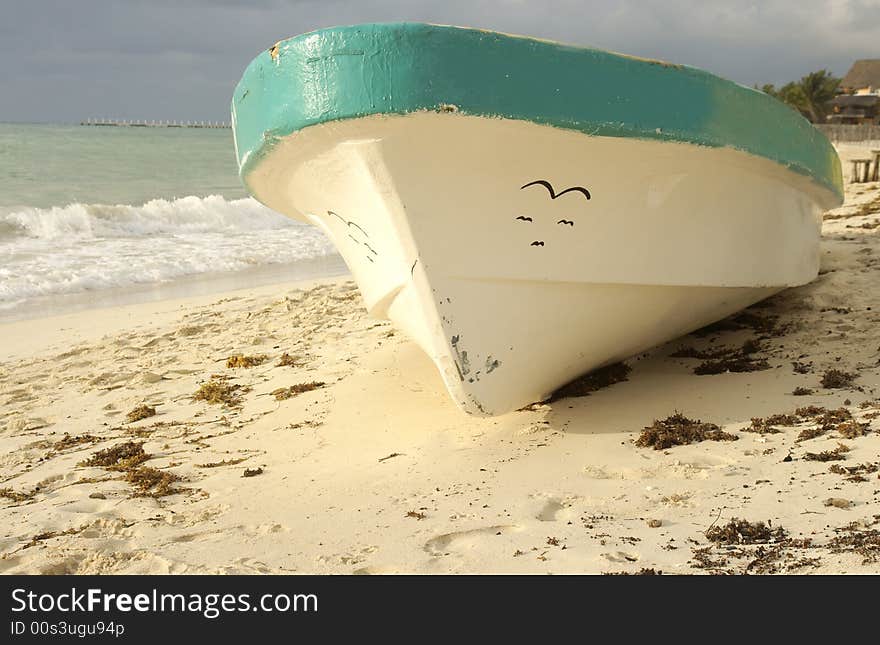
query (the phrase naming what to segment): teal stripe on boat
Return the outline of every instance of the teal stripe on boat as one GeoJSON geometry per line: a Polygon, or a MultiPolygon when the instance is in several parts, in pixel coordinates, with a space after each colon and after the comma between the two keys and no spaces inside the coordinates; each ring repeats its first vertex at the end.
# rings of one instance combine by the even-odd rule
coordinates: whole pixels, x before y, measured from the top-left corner
{"type": "Polygon", "coordinates": [[[827,138],[796,112],[770,96],[694,68],[539,40],[473,29],[412,23],[358,25],[325,29],[291,38],[260,54],[246,69],[232,99],[233,124],[242,179],[281,137],[315,124],[376,114],[403,114],[452,106],[465,114],[525,120],[595,135],[674,141],[716,147],[729,147],[772,160],[809,177],[842,198],[843,190],[839,158],[827,138]]]}

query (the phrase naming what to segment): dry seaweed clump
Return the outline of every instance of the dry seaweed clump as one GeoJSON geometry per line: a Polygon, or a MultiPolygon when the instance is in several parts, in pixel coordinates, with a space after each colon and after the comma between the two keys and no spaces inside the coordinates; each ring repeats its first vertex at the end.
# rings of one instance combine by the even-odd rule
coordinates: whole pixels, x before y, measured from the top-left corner
{"type": "Polygon", "coordinates": [[[143,444],[129,441],[95,453],[87,460],[78,465],[85,466],[103,467],[109,470],[122,471],[129,470],[153,457],[144,451],[143,444]]]}
{"type": "Polygon", "coordinates": [[[811,389],[798,386],[792,391],[792,395],[797,396],[802,396],[811,395],[815,392],[811,389]]]}
{"type": "Polygon", "coordinates": [[[880,462],[876,463],[865,463],[850,467],[845,467],[838,464],[832,464],[829,468],[829,472],[844,476],[847,481],[858,483],[870,481],[865,475],[876,473],[880,468],[880,462]]]}
{"type": "Polygon", "coordinates": [[[727,545],[738,545],[761,544],[780,541],[786,537],[787,533],[782,527],[773,528],[763,522],[751,522],[737,518],[733,519],[723,526],[712,526],[705,533],[706,538],[712,542],[727,545]]]}
{"type": "Polygon", "coordinates": [[[12,489],[7,487],[5,488],[0,488],[0,498],[9,499],[14,502],[19,502],[26,501],[34,497],[37,491],[36,490],[29,493],[23,493],[15,491],[12,489]]]}
{"type": "Polygon", "coordinates": [[[134,486],[137,492],[136,496],[141,497],[152,497],[157,498],[181,492],[180,489],[173,488],[172,484],[182,479],[177,475],[167,471],[163,471],[150,467],[141,466],[126,473],[125,480],[134,486]]]}
{"type": "Polygon", "coordinates": [[[797,441],[799,442],[815,438],[837,429],[844,438],[855,438],[867,432],[868,424],[859,424],[852,419],[852,414],[845,408],[839,408],[835,410],[828,410],[819,406],[808,406],[796,410],[795,414],[805,421],[811,421],[818,424],[816,427],[806,428],[800,432],[797,441]]]}
{"type": "Polygon", "coordinates": [[[193,400],[198,401],[204,401],[210,404],[222,404],[230,406],[235,406],[239,405],[241,401],[239,394],[242,386],[235,384],[230,384],[223,379],[213,378],[211,380],[201,385],[199,389],[193,394],[193,400]]]}
{"type": "Polygon", "coordinates": [[[285,352],[280,358],[276,366],[279,367],[283,367],[287,366],[292,367],[299,367],[305,364],[297,357],[291,356],[289,353],[285,352]]]}
{"type": "Polygon", "coordinates": [[[250,355],[236,354],[227,358],[226,365],[227,368],[249,368],[260,365],[268,359],[268,356],[263,354],[257,355],[250,355]]]}
{"type": "Polygon", "coordinates": [[[750,330],[765,336],[783,336],[788,329],[788,325],[779,324],[777,315],[755,311],[765,305],[765,303],[759,303],[746,310],[693,332],[696,336],[706,336],[727,331],[750,330]]]}
{"type": "Polygon", "coordinates": [[[628,379],[631,369],[626,363],[616,363],[599,369],[585,375],[561,387],[552,394],[549,400],[551,402],[566,398],[582,397],[596,391],[628,379]]]}
{"type": "Polygon", "coordinates": [[[809,461],[816,461],[823,462],[845,460],[845,453],[849,451],[849,448],[844,444],[839,443],[837,448],[833,450],[816,453],[810,452],[805,453],[803,459],[809,461]]]}
{"type": "Polygon", "coordinates": [[[136,407],[127,413],[126,417],[129,423],[135,422],[147,418],[151,417],[156,415],[156,409],[157,408],[143,404],[136,407]]]}
{"type": "Polygon", "coordinates": [[[836,426],[837,432],[843,437],[847,439],[853,439],[867,435],[870,431],[870,423],[860,423],[853,420],[849,420],[841,423],[836,426]]]}
{"type": "Polygon", "coordinates": [[[692,370],[695,375],[711,375],[725,373],[741,373],[765,370],[771,368],[766,359],[754,356],[761,348],[761,344],[754,340],[747,340],[740,348],[731,350],[725,355],[717,357],[713,360],[706,360],[692,370]]]}
{"type": "Polygon", "coordinates": [[[784,414],[777,414],[764,418],[752,418],[750,426],[746,427],[743,431],[761,434],[776,434],[781,432],[777,426],[789,427],[794,426],[801,422],[800,418],[794,415],[784,414]]]}
{"type": "Polygon", "coordinates": [[[854,381],[858,375],[835,369],[829,369],[823,375],[821,381],[821,386],[826,389],[833,389],[846,388],[852,386],[854,381]]]}
{"type": "Polygon", "coordinates": [[[65,433],[64,437],[53,444],[53,450],[60,451],[86,443],[95,443],[99,441],[99,438],[91,434],[87,434],[72,436],[68,433],[65,433]]]}
{"type": "Polygon", "coordinates": [[[232,465],[236,465],[245,461],[249,458],[248,457],[239,458],[226,460],[225,459],[217,462],[212,462],[201,464],[196,464],[196,468],[215,468],[219,467],[232,465]]]}
{"type": "Polygon", "coordinates": [[[827,431],[827,427],[820,425],[821,426],[812,427],[803,429],[799,434],[796,441],[799,442],[815,438],[819,436],[824,435],[827,431]]]}
{"type": "Polygon", "coordinates": [[[778,427],[790,427],[805,423],[816,424],[801,430],[796,440],[800,442],[821,436],[836,429],[843,438],[852,439],[866,435],[870,432],[870,424],[856,422],[848,409],[843,407],[829,411],[824,407],[812,405],[798,408],[791,414],[778,414],[763,418],[753,418],[750,426],[743,431],[764,434],[773,434],[781,432],[778,427]]]}
{"type": "Polygon", "coordinates": [[[270,393],[278,400],[285,400],[298,395],[324,387],[326,383],[317,381],[302,383],[284,388],[278,388],[270,393]]]}
{"type": "Polygon", "coordinates": [[[693,369],[693,373],[697,375],[714,375],[726,373],[742,373],[766,370],[771,367],[765,358],[754,358],[747,356],[740,356],[711,361],[705,361],[693,369]]]}
{"type": "Polygon", "coordinates": [[[652,447],[656,450],[663,450],[676,446],[709,440],[714,441],[734,441],[740,438],[735,435],[724,432],[715,424],[689,419],[680,413],[677,412],[663,420],[655,420],[653,424],[645,428],[634,444],[640,447],[652,447]]]}
{"type": "Polygon", "coordinates": [[[700,359],[704,361],[693,369],[693,373],[699,375],[712,375],[730,372],[739,373],[757,371],[769,369],[770,366],[766,359],[753,356],[763,348],[758,340],[751,339],[746,341],[739,347],[722,347],[717,349],[703,350],[697,350],[692,347],[682,347],[670,356],[675,357],[700,359]]]}
{"type": "Polygon", "coordinates": [[[850,216],[862,216],[874,214],[880,212],[880,197],[875,197],[872,201],[859,205],[858,210],[850,216]]]}
{"type": "Polygon", "coordinates": [[[877,562],[880,557],[880,531],[873,528],[863,528],[854,523],[835,530],[838,534],[830,541],[829,546],[832,553],[842,553],[853,552],[863,557],[862,565],[877,562]]]}

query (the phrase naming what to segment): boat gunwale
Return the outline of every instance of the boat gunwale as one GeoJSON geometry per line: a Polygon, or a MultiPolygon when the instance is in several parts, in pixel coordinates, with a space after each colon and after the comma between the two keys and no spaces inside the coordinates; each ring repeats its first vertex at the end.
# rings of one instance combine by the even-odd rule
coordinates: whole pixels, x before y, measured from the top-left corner
{"type": "Polygon", "coordinates": [[[795,111],[769,95],[691,67],[486,30],[418,23],[381,23],[320,29],[283,40],[258,55],[247,68],[233,95],[231,110],[237,160],[242,181],[248,186],[248,174],[269,154],[280,139],[314,125],[378,115],[399,116],[421,111],[451,112],[472,116],[526,121],[592,135],[680,143],[716,148],[730,148],[769,160],[810,179],[842,202],[843,184],[839,158],[827,137],[795,111]],[[607,88],[570,89],[544,97],[548,107],[525,95],[525,81],[536,81],[534,73],[514,88],[499,92],[499,69],[517,70],[517,64],[550,69],[566,62],[612,82],[607,88]],[[639,94],[639,77],[656,90],[668,83],[684,96],[664,92],[660,105],[639,94]],[[630,109],[626,103],[635,103],[635,110],[614,121],[607,118],[615,105],[630,109]],[[351,69],[341,69],[334,58],[340,56],[359,62],[351,69]],[[624,86],[610,76],[623,70],[632,76],[624,86]],[[322,79],[316,80],[316,63],[321,63],[322,79]],[[465,73],[461,72],[463,62],[470,63],[465,73]]]}

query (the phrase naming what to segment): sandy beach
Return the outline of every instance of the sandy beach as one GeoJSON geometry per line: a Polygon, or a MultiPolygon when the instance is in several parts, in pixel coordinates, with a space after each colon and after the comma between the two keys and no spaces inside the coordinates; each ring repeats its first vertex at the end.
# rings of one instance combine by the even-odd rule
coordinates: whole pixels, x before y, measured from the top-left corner
{"type": "MultiPolygon", "coordinates": [[[[580,397],[561,398],[497,418],[472,418],[455,409],[429,359],[386,322],[368,319],[355,286],[344,279],[270,285],[225,293],[91,310],[0,325],[0,568],[5,573],[596,573],[880,573],[880,184],[848,184],[846,205],[824,216],[821,275],[811,284],[782,292],[737,316],[628,360],[627,377],[580,397]],[[674,446],[683,426],[694,431],[694,443],[674,446]]],[[[841,147],[847,182],[850,158],[859,148],[841,147]]]]}

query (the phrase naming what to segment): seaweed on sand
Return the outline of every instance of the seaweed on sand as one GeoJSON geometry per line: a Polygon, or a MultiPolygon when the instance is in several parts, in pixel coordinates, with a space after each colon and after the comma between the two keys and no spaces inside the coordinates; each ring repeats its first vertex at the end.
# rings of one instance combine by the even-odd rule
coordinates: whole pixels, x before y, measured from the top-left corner
{"type": "Polygon", "coordinates": [[[80,463],[81,466],[89,466],[102,467],[108,470],[121,471],[126,471],[150,459],[152,456],[144,451],[142,443],[128,441],[94,453],[91,458],[80,463]]]}
{"type": "Polygon", "coordinates": [[[781,527],[774,528],[763,522],[751,522],[742,519],[734,518],[722,526],[713,526],[706,530],[705,537],[712,542],[728,545],[764,544],[779,541],[785,538],[788,533],[781,527]]]}
{"type": "Polygon", "coordinates": [[[880,531],[874,528],[863,528],[855,523],[834,530],[839,534],[830,541],[829,546],[832,553],[840,553],[853,552],[862,556],[864,564],[876,562],[880,559],[880,531]]]}
{"type": "Polygon", "coordinates": [[[196,464],[196,468],[214,468],[232,465],[236,465],[245,461],[249,458],[247,456],[242,458],[231,459],[227,460],[225,459],[218,462],[212,462],[201,464],[196,464]]]}
{"type": "Polygon", "coordinates": [[[847,439],[853,439],[867,435],[870,431],[870,423],[860,423],[853,420],[841,422],[836,427],[837,432],[843,437],[847,439]]]}
{"type": "Polygon", "coordinates": [[[876,473],[880,468],[880,463],[863,463],[855,466],[847,467],[836,464],[832,464],[829,468],[829,472],[844,476],[847,481],[854,482],[865,482],[870,480],[864,475],[876,473]]]}
{"type": "Polygon", "coordinates": [[[753,356],[762,349],[760,342],[754,339],[749,339],[739,347],[724,347],[707,350],[698,350],[692,347],[682,347],[670,356],[674,357],[701,359],[704,361],[693,369],[693,373],[699,375],[712,375],[730,372],[738,373],[758,371],[768,369],[770,366],[766,359],[753,356]]]}
{"type": "Polygon", "coordinates": [[[173,488],[172,484],[182,479],[177,475],[167,471],[162,471],[151,467],[142,466],[130,470],[126,473],[125,480],[134,486],[137,492],[136,496],[141,497],[150,497],[157,498],[180,492],[182,490],[173,488]]]}
{"type": "Polygon", "coordinates": [[[264,363],[268,358],[268,356],[264,354],[256,355],[235,354],[227,358],[226,365],[227,368],[250,368],[264,363]]]}
{"type": "Polygon", "coordinates": [[[0,498],[5,498],[17,503],[18,502],[26,501],[32,499],[35,495],[37,491],[35,490],[29,493],[23,493],[15,491],[12,489],[7,487],[5,488],[0,488],[0,498]]]}
{"type": "Polygon", "coordinates": [[[551,395],[549,402],[553,402],[561,399],[587,396],[591,393],[620,382],[628,380],[631,369],[627,364],[622,362],[606,366],[585,375],[561,387],[551,395]]]}
{"type": "Polygon", "coordinates": [[[839,443],[836,449],[829,451],[825,451],[818,453],[807,452],[802,459],[809,461],[817,461],[822,462],[844,460],[845,458],[844,454],[849,451],[849,447],[844,444],[839,443]]]}
{"type": "Polygon", "coordinates": [[[645,428],[634,444],[640,447],[652,447],[656,450],[664,450],[674,446],[682,445],[709,440],[714,441],[734,441],[740,438],[735,435],[724,432],[715,424],[690,419],[678,412],[662,420],[655,420],[653,424],[645,428]]]}
{"type": "Polygon", "coordinates": [[[204,401],[210,404],[224,404],[232,407],[241,404],[240,392],[243,388],[240,385],[228,383],[225,379],[212,377],[212,379],[200,386],[193,396],[193,400],[198,401],[204,401]]]}
{"type": "Polygon", "coordinates": [[[64,450],[79,445],[87,443],[95,443],[101,440],[97,437],[90,434],[86,434],[73,436],[66,432],[62,439],[55,442],[52,446],[54,450],[59,451],[64,450]]]}
{"type": "Polygon", "coordinates": [[[302,383],[284,388],[278,388],[270,393],[278,400],[285,400],[298,395],[324,387],[326,383],[318,381],[302,383]]]}
{"type": "Polygon", "coordinates": [[[821,386],[826,389],[831,389],[846,388],[852,386],[854,381],[859,375],[846,372],[836,369],[828,369],[823,375],[821,381],[821,386]]]}
{"type": "Polygon", "coordinates": [[[280,358],[275,367],[282,367],[286,366],[295,367],[300,367],[305,364],[300,358],[292,356],[289,353],[285,352],[280,358]]]}
{"type": "Polygon", "coordinates": [[[746,432],[752,432],[760,434],[776,434],[781,432],[778,428],[778,426],[788,427],[796,425],[801,422],[800,418],[794,415],[784,414],[777,414],[764,418],[757,417],[751,419],[751,425],[742,430],[746,432]]]}
{"type": "Polygon", "coordinates": [[[156,415],[156,408],[154,407],[143,404],[136,407],[127,413],[126,417],[129,423],[135,422],[147,418],[151,417],[156,415]]]}

